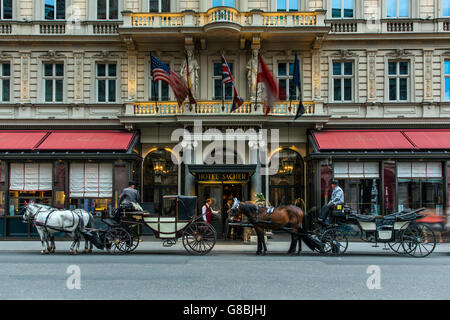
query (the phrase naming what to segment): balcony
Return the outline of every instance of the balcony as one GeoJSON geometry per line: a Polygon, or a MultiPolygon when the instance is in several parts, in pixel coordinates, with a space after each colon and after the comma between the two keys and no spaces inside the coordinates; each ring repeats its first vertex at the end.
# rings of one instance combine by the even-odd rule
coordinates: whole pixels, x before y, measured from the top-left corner
{"type": "Polygon", "coordinates": [[[185,11],[181,13],[134,13],[130,11],[122,12],[124,20],[124,24],[120,29],[124,30],[129,29],[146,29],[179,27],[192,28],[208,28],[215,24],[221,24],[225,29],[227,26],[231,28],[262,27],[325,27],[324,23],[325,11],[303,12],[264,12],[254,10],[250,12],[240,12],[234,8],[226,7],[216,7],[210,9],[206,12],[201,13],[192,11],[185,11]]]}
{"type": "MultiPolygon", "coordinates": [[[[258,104],[255,109],[255,103],[247,101],[239,108],[231,114],[232,101],[225,101],[222,105],[222,101],[198,101],[196,106],[186,104],[180,107],[178,106],[177,102],[139,102],[133,104],[133,109],[126,113],[127,116],[158,117],[192,115],[207,115],[237,117],[235,116],[244,115],[259,116],[263,115],[263,109],[262,104],[258,104]]],[[[292,102],[286,101],[276,102],[269,115],[274,116],[286,116],[291,117],[296,115],[297,109],[299,104],[298,101],[292,102]]],[[[305,115],[315,115],[315,102],[302,102],[306,110],[305,115]]]]}

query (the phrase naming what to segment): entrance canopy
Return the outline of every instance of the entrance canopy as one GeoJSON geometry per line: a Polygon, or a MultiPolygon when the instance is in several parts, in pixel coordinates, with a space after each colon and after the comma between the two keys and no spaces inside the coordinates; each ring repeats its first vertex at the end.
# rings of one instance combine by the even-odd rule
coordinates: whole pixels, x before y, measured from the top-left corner
{"type": "Polygon", "coordinates": [[[198,182],[207,183],[245,183],[249,181],[251,176],[255,173],[256,169],[256,165],[219,165],[189,165],[188,168],[191,174],[195,176],[198,182]]]}
{"type": "Polygon", "coordinates": [[[4,158],[23,158],[25,153],[28,159],[41,158],[51,155],[60,157],[61,159],[68,156],[89,154],[94,156],[103,157],[108,154],[114,157],[116,155],[131,155],[138,140],[135,133],[122,130],[0,130],[0,155],[4,158]]]}
{"type": "Polygon", "coordinates": [[[398,129],[394,130],[328,130],[311,133],[310,140],[315,150],[312,158],[329,155],[355,155],[360,154],[366,156],[374,155],[397,156],[403,155],[407,157],[416,155],[425,156],[436,156],[438,153],[450,156],[450,129],[398,129]]]}

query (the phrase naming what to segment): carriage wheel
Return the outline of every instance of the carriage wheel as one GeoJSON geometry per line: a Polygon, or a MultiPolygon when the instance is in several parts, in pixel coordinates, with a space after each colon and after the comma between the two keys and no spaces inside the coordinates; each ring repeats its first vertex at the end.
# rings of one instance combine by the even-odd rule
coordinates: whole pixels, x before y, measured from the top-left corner
{"type": "Polygon", "coordinates": [[[127,231],[130,235],[132,240],[131,243],[129,250],[129,252],[133,252],[138,246],[140,242],[140,238],[138,232],[137,226],[135,224],[134,226],[130,226],[126,229],[127,231]]]}
{"type": "Polygon", "coordinates": [[[436,246],[436,237],[433,231],[429,226],[425,225],[414,224],[409,228],[404,231],[402,235],[402,245],[405,252],[411,256],[416,257],[425,257],[432,253],[436,246]]]}
{"type": "Polygon", "coordinates": [[[337,255],[341,255],[345,253],[348,247],[348,241],[347,237],[345,233],[335,228],[326,230],[321,237],[321,241],[324,245],[324,249],[325,253],[331,253],[337,255]]]}
{"type": "Polygon", "coordinates": [[[404,254],[406,253],[403,247],[402,237],[404,232],[408,229],[409,225],[409,224],[405,226],[398,231],[393,231],[397,233],[395,236],[395,242],[388,242],[388,247],[389,245],[390,249],[399,254],[404,254]]]}
{"type": "Polygon", "coordinates": [[[214,246],[216,242],[217,235],[215,229],[209,224],[205,222],[199,221],[201,222],[195,222],[188,225],[183,232],[182,238],[182,242],[185,249],[191,254],[204,255],[211,251],[214,246]]]}
{"type": "Polygon", "coordinates": [[[123,254],[129,252],[132,243],[132,239],[129,233],[125,229],[121,228],[114,228],[107,231],[104,237],[104,243],[105,247],[109,253],[114,254],[123,254]]]}

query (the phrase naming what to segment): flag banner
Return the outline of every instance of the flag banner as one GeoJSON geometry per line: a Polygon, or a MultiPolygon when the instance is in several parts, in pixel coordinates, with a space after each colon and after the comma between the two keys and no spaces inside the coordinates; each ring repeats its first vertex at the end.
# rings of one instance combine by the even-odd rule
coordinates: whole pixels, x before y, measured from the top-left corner
{"type": "Polygon", "coordinates": [[[151,65],[153,80],[157,81],[161,80],[167,82],[171,88],[177,100],[179,106],[181,106],[189,94],[189,90],[186,85],[183,79],[166,64],[161,61],[157,58],[151,55],[151,65]]]}
{"type": "Polygon", "coordinates": [[[222,54],[222,83],[224,84],[231,83],[231,84],[233,88],[233,101],[232,105],[231,112],[234,112],[236,110],[243,104],[244,100],[238,95],[236,87],[234,83],[231,71],[226,61],[224,56],[222,54]]]}
{"type": "Polygon", "coordinates": [[[300,70],[298,57],[297,55],[295,56],[294,69],[293,80],[296,88],[298,88],[299,92],[299,103],[294,121],[298,119],[300,117],[306,112],[302,99],[302,92],[300,76],[300,70]]]}
{"type": "Polygon", "coordinates": [[[260,55],[259,57],[259,68],[257,80],[258,83],[263,82],[265,87],[266,95],[267,98],[265,104],[265,108],[264,115],[267,116],[270,112],[274,102],[280,98],[280,96],[283,96],[284,92],[280,93],[280,89],[277,83],[273,77],[264,61],[260,55]]]}
{"type": "Polygon", "coordinates": [[[192,86],[190,78],[189,64],[188,55],[186,51],[185,50],[186,66],[186,77],[188,92],[189,103],[192,104],[196,104],[196,101],[193,96],[192,91],[192,86]]]}

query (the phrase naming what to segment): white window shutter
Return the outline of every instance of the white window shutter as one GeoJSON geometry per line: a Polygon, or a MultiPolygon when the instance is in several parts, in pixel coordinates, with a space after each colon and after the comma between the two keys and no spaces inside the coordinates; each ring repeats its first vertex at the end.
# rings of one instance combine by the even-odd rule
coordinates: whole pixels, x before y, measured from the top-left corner
{"type": "Polygon", "coordinates": [[[10,163],[10,190],[19,191],[47,191],[52,190],[52,171],[53,167],[51,163],[10,163]]]}

